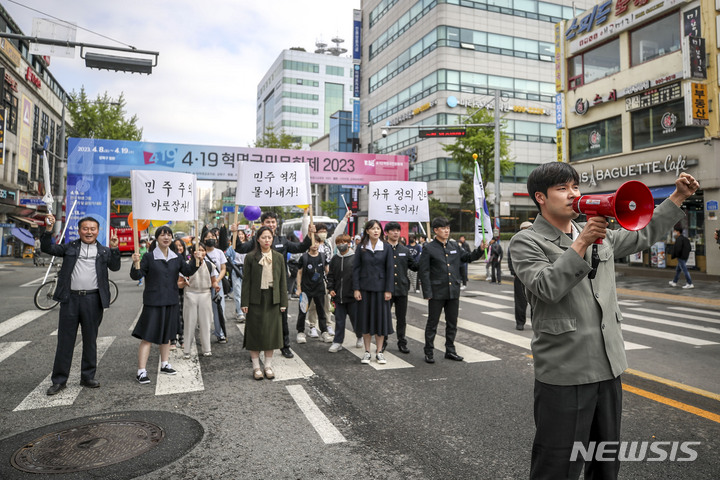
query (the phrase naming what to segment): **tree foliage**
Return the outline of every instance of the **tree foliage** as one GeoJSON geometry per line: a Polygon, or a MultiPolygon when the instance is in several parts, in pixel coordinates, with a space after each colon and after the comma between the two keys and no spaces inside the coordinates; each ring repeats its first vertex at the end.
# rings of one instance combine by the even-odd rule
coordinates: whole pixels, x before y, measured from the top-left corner
{"type": "Polygon", "coordinates": [[[431,220],[437,217],[443,217],[448,218],[448,210],[447,203],[441,201],[437,198],[431,196],[428,200],[429,215],[431,220]]]}
{"type": "MultiPolygon", "coordinates": [[[[474,211],[474,198],[473,187],[474,165],[473,152],[478,155],[477,161],[482,176],[484,188],[495,180],[494,169],[494,126],[485,127],[467,127],[465,137],[457,137],[456,142],[442,147],[460,166],[463,179],[459,192],[462,197],[462,205],[474,211]]],[[[509,160],[509,137],[502,132],[502,122],[501,124],[500,151],[500,170],[502,175],[511,171],[515,163],[509,160]]],[[[468,108],[469,118],[463,123],[481,124],[494,122],[494,115],[486,109],[479,109],[473,112],[468,108]]]]}
{"type": "Polygon", "coordinates": [[[296,138],[282,130],[278,133],[275,132],[274,126],[270,125],[267,125],[261,138],[255,141],[253,146],[256,148],[267,148],[290,149],[300,149],[302,145],[298,142],[296,138]]]}
{"type": "Polygon", "coordinates": [[[338,208],[338,204],[337,200],[330,200],[326,201],[320,201],[320,208],[322,212],[325,216],[329,216],[331,217],[335,215],[338,208]]]}
{"type": "Polygon", "coordinates": [[[139,141],[142,139],[142,129],[138,125],[138,119],[137,115],[127,118],[125,109],[126,103],[122,92],[115,101],[106,92],[102,95],[98,95],[95,100],[90,100],[83,86],[79,92],[72,92],[67,107],[71,120],[67,128],[68,137],[139,141]]]}

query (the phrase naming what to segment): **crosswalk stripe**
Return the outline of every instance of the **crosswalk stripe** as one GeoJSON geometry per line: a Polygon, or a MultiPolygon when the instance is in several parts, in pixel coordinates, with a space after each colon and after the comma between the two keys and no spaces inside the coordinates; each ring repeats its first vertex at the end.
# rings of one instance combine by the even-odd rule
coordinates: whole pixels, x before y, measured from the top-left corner
{"type": "Polygon", "coordinates": [[[699,309],[672,306],[668,309],[681,311],[685,314],[690,313],[696,313],[702,315],[720,316],[720,311],[715,311],[699,309]]]}
{"type": "Polygon", "coordinates": [[[48,313],[48,311],[36,310],[28,310],[6,320],[0,324],[0,337],[1,337],[15,330],[48,313]]]}
{"type": "MultiPolygon", "coordinates": [[[[514,305],[504,305],[496,303],[465,297],[461,297],[461,300],[468,303],[493,309],[503,309],[514,308],[514,305]]],[[[416,302],[422,304],[427,305],[427,300],[416,299],[413,297],[416,302]]]]}
{"type": "Polygon", "coordinates": [[[465,291],[465,295],[460,296],[461,300],[466,300],[469,298],[465,296],[469,294],[498,299],[503,300],[509,301],[514,303],[514,295],[511,291],[509,295],[504,295],[479,291],[465,291]]]}
{"type": "MultiPolygon", "coordinates": [[[[373,353],[371,351],[372,357],[371,362],[369,366],[377,370],[385,370],[405,368],[411,368],[414,366],[399,357],[386,350],[384,354],[387,361],[387,364],[378,364],[373,353]]],[[[355,348],[356,338],[355,333],[347,328],[343,345],[343,349],[348,351],[361,360],[365,352],[364,348],[355,348]]]]}
{"type": "MultiPolygon", "coordinates": [[[[457,354],[464,357],[464,362],[470,363],[474,363],[501,360],[499,358],[458,342],[454,342],[457,354]]],[[[424,330],[411,325],[407,325],[406,334],[407,337],[422,343],[424,346],[425,338],[425,334],[424,330]]],[[[435,341],[436,345],[444,345],[446,340],[444,336],[436,335],[435,341]]]]}
{"type": "MultiPolygon", "coordinates": [[[[73,356],[72,365],[66,389],[53,396],[46,395],[46,390],[51,384],[51,373],[12,411],[19,411],[60,406],[72,405],[83,388],[79,383],[80,379],[80,368],[82,353],[82,342],[78,342],[73,352],[73,356]]],[[[97,337],[97,360],[98,364],[105,353],[116,337],[97,337]]]]}
{"type": "MultiPolygon", "coordinates": [[[[677,317],[677,314],[670,312],[665,312],[661,310],[656,310],[645,308],[632,308],[631,310],[639,312],[649,313],[656,314],[663,314],[672,316],[677,317]]],[[[700,321],[709,323],[714,324],[720,325],[720,320],[716,319],[708,318],[704,318],[701,316],[696,315],[692,316],[692,320],[700,321]]],[[[693,313],[714,314],[717,312],[713,312],[697,310],[693,313]]],[[[689,316],[685,316],[685,318],[690,318],[689,316]]],[[[688,324],[683,323],[683,326],[688,324]]],[[[627,316],[626,313],[622,315],[627,316]]],[[[695,310],[693,309],[687,309],[690,310],[695,310]]]]}
{"type": "Polygon", "coordinates": [[[26,345],[30,343],[30,341],[21,341],[17,342],[0,342],[0,362],[4,361],[7,358],[19,350],[26,345]]]}
{"type": "Polygon", "coordinates": [[[173,367],[176,371],[176,375],[167,375],[160,372],[161,362],[159,359],[155,395],[162,395],[183,393],[201,391],[205,389],[196,345],[194,341],[191,345],[190,359],[186,359],[182,358],[183,353],[182,349],[174,349],[175,363],[171,363],[173,367]]]}
{"type": "Polygon", "coordinates": [[[718,343],[716,342],[708,341],[671,333],[659,331],[652,329],[640,327],[623,323],[622,330],[640,334],[678,342],[698,346],[713,345],[718,343]]]}
{"type": "MultiPolygon", "coordinates": [[[[491,311],[487,312],[482,312],[485,314],[508,320],[512,321],[514,324],[515,320],[514,313],[506,312],[500,312],[491,311]]],[[[624,341],[625,350],[631,350],[650,349],[651,347],[631,342],[624,341]]]]}
{"type": "MultiPolygon", "coordinates": [[[[290,359],[283,357],[279,350],[273,351],[272,368],[275,377],[274,381],[284,381],[308,378],[313,376],[314,372],[300,357],[297,352],[291,349],[295,355],[290,359]]],[[[244,330],[244,325],[235,323],[242,336],[244,330]]],[[[264,356],[261,352],[261,361],[264,361],[264,356]]],[[[247,375],[251,375],[252,369],[250,368],[247,375]]]]}
{"type": "Polygon", "coordinates": [[[142,307],[141,307],[134,319],[129,328],[129,331],[131,332],[133,331],[138,320],[142,312],[142,307]]]}
{"type": "Polygon", "coordinates": [[[656,323],[663,325],[672,326],[701,331],[705,333],[716,334],[720,334],[720,329],[716,328],[701,326],[677,321],[660,319],[646,316],[628,313],[624,313],[622,317],[656,323]]]}
{"type": "Polygon", "coordinates": [[[340,432],[328,419],[311,399],[305,390],[302,385],[287,385],[286,388],[296,403],[307,419],[319,435],[325,444],[341,443],[346,442],[345,438],[340,432]]]}

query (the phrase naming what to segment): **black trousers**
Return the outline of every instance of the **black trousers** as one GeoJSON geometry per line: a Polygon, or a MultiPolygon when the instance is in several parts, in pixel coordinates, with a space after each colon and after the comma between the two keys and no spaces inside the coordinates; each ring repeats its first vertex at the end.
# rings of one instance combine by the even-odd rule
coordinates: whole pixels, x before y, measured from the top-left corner
{"type": "MultiPolygon", "coordinates": [[[[317,296],[308,296],[308,310],[312,301],[315,305],[318,319],[318,322],[321,332],[327,332],[326,315],[324,309],[325,295],[323,294],[317,296]]],[[[307,312],[303,312],[299,307],[298,309],[299,313],[296,328],[299,333],[305,331],[305,323],[307,312]]]]}
{"type": "Polygon", "coordinates": [[[285,311],[281,312],[282,323],[283,341],[283,348],[289,348],[290,341],[289,337],[288,316],[287,308],[285,311]]]}
{"type": "Polygon", "coordinates": [[[434,341],[437,331],[440,314],[444,309],[446,325],[446,336],[445,351],[455,353],[454,341],[457,330],[457,320],[459,308],[459,298],[454,299],[430,299],[428,302],[428,318],[425,330],[425,339],[424,354],[433,356],[434,350],[434,341]]]}
{"type": "Polygon", "coordinates": [[[501,281],[501,262],[499,261],[497,262],[491,262],[491,281],[494,282],[500,283],[501,281]]]}
{"type": "Polygon", "coordinates": [[[407,345],[406,332],[406,327],[407,325],[406,320],[408,301],[408,296],[392,296],[390,304],[395,306],[395,314],[397,322],[396,325],[396,332],[398,345],[407,345]]]}
{"type": "Polygon", "coordinates": [[[514,278],[514,292],[515,314],[516,326],[524,326],[526,322],[526,318],[527,300],[525,296],[524,287],[521,281],[520,281],[516,275],[514,278]]]}
{"type": "MultiPolygon", "coordinates": [[[[543,479],[578,479],[584,463],[582,456],[578,455],[575,461],[570,461],[574,442],[582,442],[587,449],[588,442],[619,441],[622,409],[622,385],[620,377],[611,380],[581,385],[564,386],[550,385],[535,380],[534,397],[534,412],[536,431],[532,452],[530,478],[534,480],[543,479]]],[[[584,479],[597,480],[617,479],[620,463],[617,459],[608,461],[596,461],[594,454],[593,461],[585,463],[584,479]]],[[[604,457],[612,455],[608,451],[604,457]]]]}
{"type": "Polygon", "coordinates": [[[78,328],[78,324],[81,329],[83,345],[81,367],[81,380],[93,380],[96,372],[97,358],[97,348],[96,341],[99,327],[103,317],[103,310],[99,293],[93,293],[82,296],[71,294],[67,303],[61,303],[59,316],[57,346],[51,379],[53,384],[62,384],[67,382],[69,376],[78,328]]]}

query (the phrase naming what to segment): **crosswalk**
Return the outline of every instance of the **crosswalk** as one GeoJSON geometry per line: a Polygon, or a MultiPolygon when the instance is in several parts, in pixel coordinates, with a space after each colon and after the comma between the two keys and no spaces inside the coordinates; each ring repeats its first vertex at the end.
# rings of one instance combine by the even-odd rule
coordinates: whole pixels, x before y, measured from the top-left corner
{"type": "MultiPolygon", "coordinates": [[[[461,299],[461,308],[455,345],[465,363],[482,365],[487,362],[501,362],[511,356],[531,354],[532,328],[519,332],[515,330],[513,295],[511,291],[499,290],[494,292],[466,291],[461,299]],[[502,345],[502,349],[493,348],[491,353],[475,346],[486,342],[502,345]]],[[[670,342],[694,348],[706,347],[715,348],[720,344],[720,311],[669,306],[662,309],[647,308],[644,301],[631,300],[621,302],[626,350],[648,351],[662,348],[670,342]]],[[[358,363],[365,349],[355,347],[356,338],[352,330],[347,330],[342,350],[335,354],[328,354],[328,360],[320,360],[313,345],[293,345],[294,358],[286,359],[277,350],[273,358],[274,382],[297,382],[317,375],[312,363],[324,362],[350,364],[358,363]]],[[[208,387],[203,379],[203,365],[216,359],[198,356],[196,345],[192,345],[190,359],[184,359],[180,348],[172,352],[171,362],[178,373],[173,376],[151,374],[155,395],[162,396],[205,391],[208,387]]],[[[412,353],[408,355],[397,353],[392,347],[385,350],[387,364],[378,364],[374,359],[368,367],[379,372],[424,367],[422,351],[425,339],[424,325],[428,302],[413,294],[409,298],[408,324],[406,334],[411,344],[412,353]]],[[[79,373],[82,344],[79,340],[74,352],[73,365],[67,387],[61,394],[49,397],[44,392],[51,383],[49,374],[17,405],[6,406],[9,410],[20,411],[47,408],[73,404],[81,393],[79,373]]],[[[29,310],[0,322],[0,363],[21,354],[31,358],[36,355],[32,339],[18,338],[25,327],[49,312],[29,310]],[[5,336],[13,339],[5,342],[5,336]]],[[[98,361],[113,346],[116,336],[98,337],[98,361]]],[[[435,342],[435,348],[442,352],[445,344],[443,318],[435,342]]],[[[128,323],[131,331],[139,316],[139,312],[132,311],[128,323]]],[[[46,335],[56,335],[58,330],[48,328],[46,335]]],[[[238,333],[242,335],[244,326],[237,323],[238,333]]],[[[393,335],[389,343],[396,341],[393,335]]]]}

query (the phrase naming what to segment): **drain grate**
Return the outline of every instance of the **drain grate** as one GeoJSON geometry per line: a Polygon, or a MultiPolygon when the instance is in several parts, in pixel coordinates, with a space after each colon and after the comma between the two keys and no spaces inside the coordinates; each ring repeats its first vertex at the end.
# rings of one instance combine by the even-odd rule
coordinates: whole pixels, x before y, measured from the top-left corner
{"type": "Polygon", "coordinates": [[[149,422],[137,421],[107,421],[87,424],[56,432],[46,434],[27,444],[15,452],[11,459],[12,466],[20,470],[32,473],[62,473],[77,472],[104,467],[136,457],[157,446],[166,436],[162,428],[149,422]]]}

